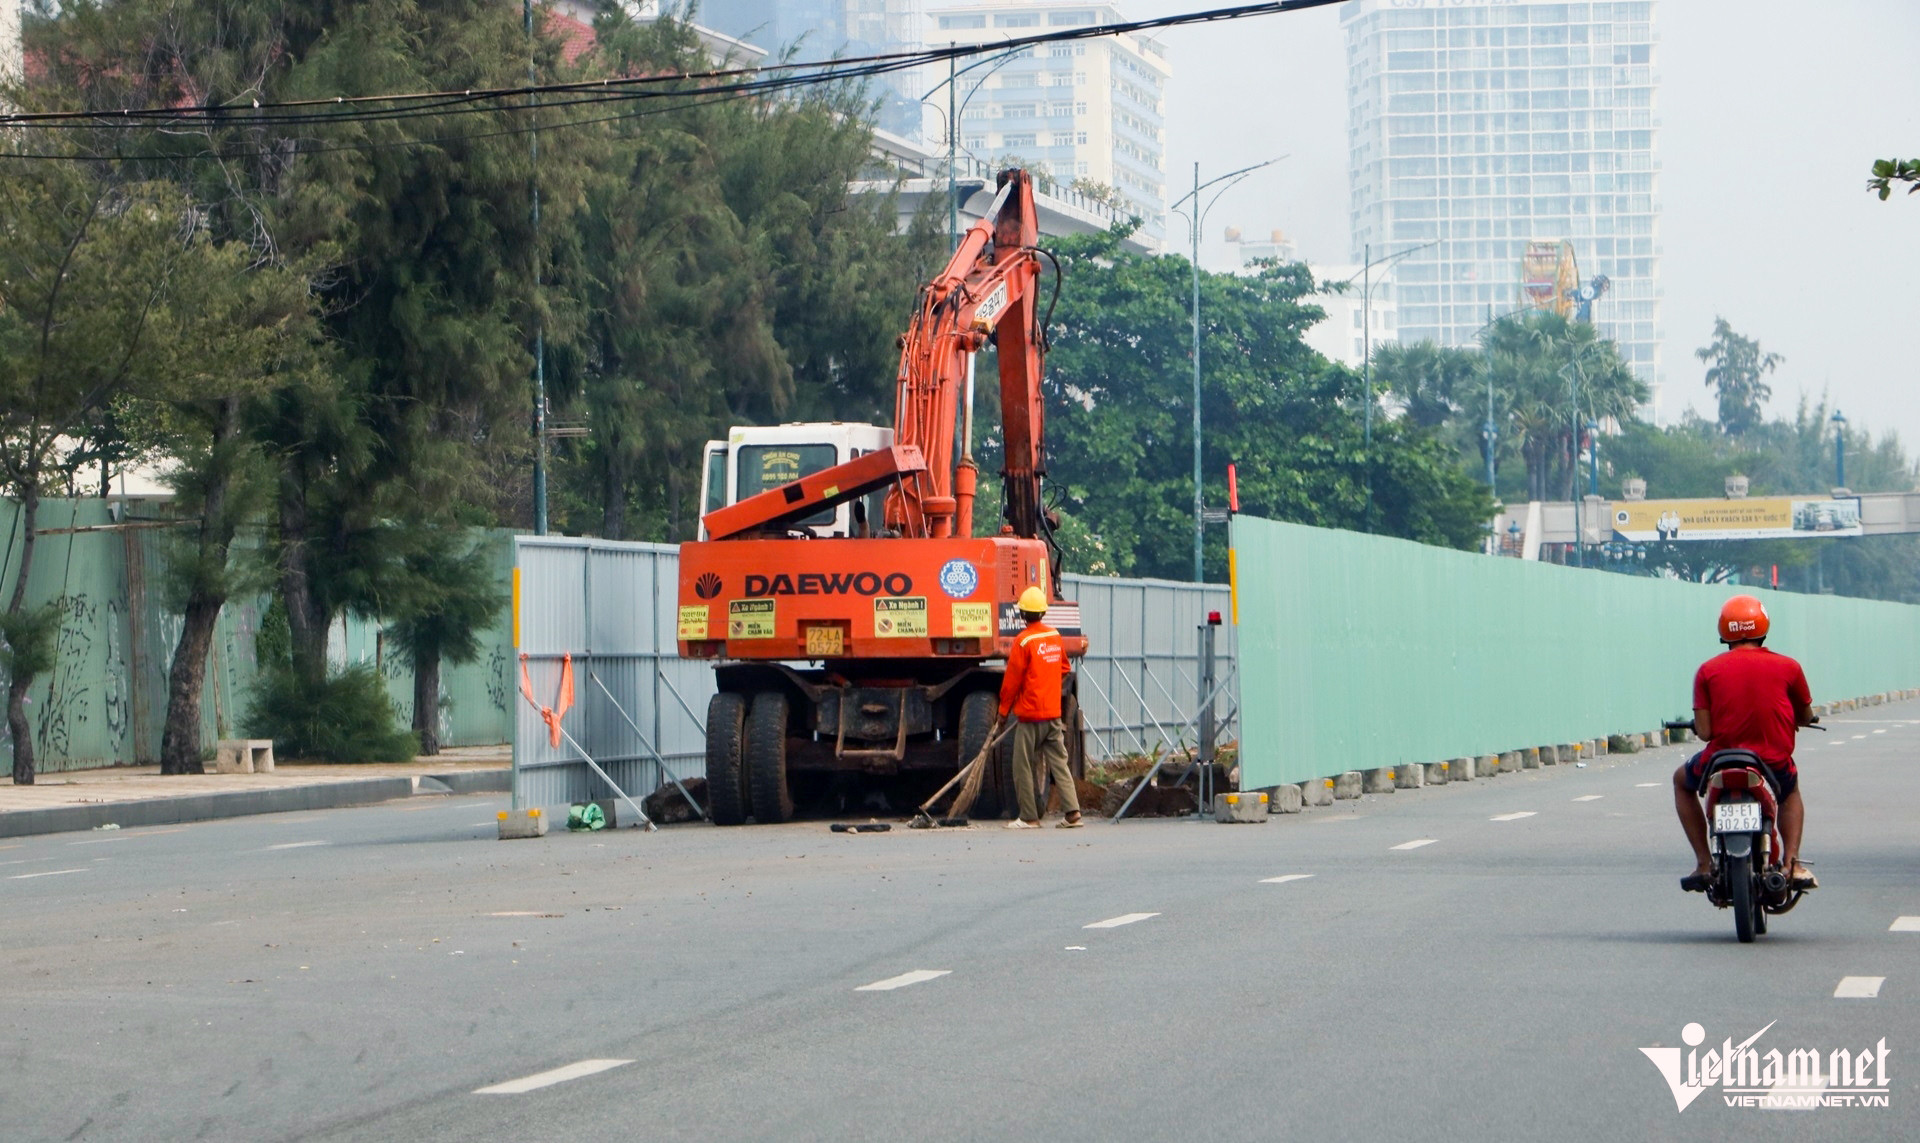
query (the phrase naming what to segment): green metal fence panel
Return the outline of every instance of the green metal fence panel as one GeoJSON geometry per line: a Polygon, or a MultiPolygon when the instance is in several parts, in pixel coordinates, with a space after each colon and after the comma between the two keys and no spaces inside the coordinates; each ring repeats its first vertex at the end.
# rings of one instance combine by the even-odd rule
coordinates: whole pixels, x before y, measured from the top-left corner
{"type": "MultiPolygon", "coordinates": [[[[169,671],[181,631],[181,616],[170,608],[166,569],[174,554],[166,528],[149,526],[163,514],[160,502],[54,498],[42,501],[27,600],[31,608],[58,600],[62,611],[55,667],[30,690],[28,716],[34,729],[37,767],[42,772],[157,762],[167,702],[169,671]]],[[[504,605],[476,663],[442,667],[441,742],[446,746],[503,744],[510,741],[513,670],[509,610],[504,605]]],[[[209,657],[202,703],[203,743],[243,734],[256,675],[255,641],[270,598],[262,595],[232,599],[221,611],[209,657]]],[[[385,653],[378,622],[351,617],[337,624],[331,638],[333,662],[370,662],[385,676],[400,726],[411,726],[412,679],[405,659],[385,653]]],[[[0,599],[10,592],[21,557],[18,502],[0,499],[0,599]]],[[[499,529],[484,534],[504,597],[511,573],[511,533],[499,529]]],[[[0,730],[0,763],[11,765],[11,743],[0,730]]]]}
{"type": "Polygon", "coordinates": [[[1802,661],[1817,702],[1920,686],[1920,606],[1629,576],[1458,552],[1405,541],[1238,516],[1232,524],[1238,583],[1243,789],[1300,781],[1351,770],[1435,761],[1656,729],[1661,719],[1687,716],[1694,669],[1718,651],[1713,622],[1724,599],[1746,591],[1764,598],[1773,621],[1768,646],[1802,661]]]}

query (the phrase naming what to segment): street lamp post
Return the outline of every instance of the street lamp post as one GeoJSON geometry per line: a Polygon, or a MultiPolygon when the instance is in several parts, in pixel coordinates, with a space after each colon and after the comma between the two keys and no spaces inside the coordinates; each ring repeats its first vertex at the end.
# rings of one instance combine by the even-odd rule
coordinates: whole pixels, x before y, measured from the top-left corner
{"type": "Polygon", "coordinates": [[[1169,206],[1170,210],[1187,218],[1190,225],[1192,285],[1192,374],[1193,496],[1194,529],[1193,546],[1193,578],[1196,583],[1203,582],[1204,532],[1204,508],[1202,450],[1202,409],[1199,298],[1199,246],[1201,229],[1208,211],[1228,189],[1253,173],[1289,157],[1283,155],[1217,177],[1203,184],[1199,178],[1199,164],[1195,161],[1193,190],[1169,206]],[[1228,183],[1203,204],[1200,199],[1200,192],[1222,182],[1228,183]],[[1179,207],[1191,198],[1193,204],[1186,212],[1179,207]]]}
{"type": "Polygon", "coordinates": [[[1363,280],[1362,314],[1363,322],[1363,386],[1365,393],[1365,404],[1363,412],[1363,454],[1366,466],[1366,504],[1363,519],[1363,531],[1371,532],[1372,502],[1372,486],[1371,427],[1373,404],[1370,370],[1371,269],[1377,265],[1384,266],[1419,251],[1439,244],[1440,238],[1382,256],[1379,260],[1372,259],[1370,243],[1363,244],[1363,265],[1360,274],[1363,280]]]}
{"type": "Polygon", "coordinates": [[[919,98],[923,104],[944,86],[948,90],[947,127],[947,172],[949,215],[949,250],[957,248],[958,237],[957,156],[957,124],[967,105],[989,77],[1007,63],[1021,56],[1026,49],[1018,48],[987,57],[959,70],[955,68],[957,53],[951,52],[955,45],[949,41],[949,76],[919,98]],[[965,99],[957,99],[957,78],[979,67],[988,67],[988,71],[974,81],[965,99]]]}
{"type": "Polygon", "coordinates": [[[1590,474],[1589,495],[1598,497],[1598,436],[1599,426],[1595,420],[1589,419],[1586,424],[1589,444],[1590,464],[1590,474]]]}
{"type": "Polygon", "coordinates": [[[1835,427],[1835,443],[1836,489],[1847,489],[1845,471],[1845,435],[1847,420],[1837,408],[1830,419],[1835,427]]]}
{"type": "MultiPolygon", "coordinates": [[[[534,534],[547,535],[549,528],[548,505],[548,456],[547,405],[544,375],[544,327],[536,320],[534,346],[534,415],[533,422],[535,445],[533,488],[534,534]]],[[[532,168],[530,172],[531,222],[534,246],[535,288],[539,287],[538,274],[540,218],[541,210],[538,176],[538,124],[535,118],[529,136],[530,157],[532,168]]],[[[525,33],[531,48],[534,35],[533,0],[523,0],[523,17],[525,33]]],[[[529,87],[537,85],[536,61],[530,51],[529,62],[529,87]]],[[[529,104],[536,103],[538,98],[529,94],[529,104]]]]}

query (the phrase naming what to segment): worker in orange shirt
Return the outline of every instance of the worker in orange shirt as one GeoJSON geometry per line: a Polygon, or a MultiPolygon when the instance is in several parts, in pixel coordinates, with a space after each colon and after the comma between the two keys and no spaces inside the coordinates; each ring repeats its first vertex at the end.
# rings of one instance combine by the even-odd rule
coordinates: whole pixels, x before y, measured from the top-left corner
{"type": "Polygon", "coordinates": [[[1067,811],[1058,828],[1077,828],[1083,825],[1074,781],[1067,764],[1068,754],[1062,718],[1062,678],[1069,668],[1061,635],[1042,621],[1048,605],[1046,593],[1037,586],[1025,589],[1016,605],[1027,624],[1010,652],[1000,694],[999,715],[1002,722],[1010,716],[1019,719],[1014,733],[1013,774],[1019,816],[1004,827],[1011,829],[1038,829],[1041,810],[1036,798],[1037,764],[1043,761],[1067,811]]]}

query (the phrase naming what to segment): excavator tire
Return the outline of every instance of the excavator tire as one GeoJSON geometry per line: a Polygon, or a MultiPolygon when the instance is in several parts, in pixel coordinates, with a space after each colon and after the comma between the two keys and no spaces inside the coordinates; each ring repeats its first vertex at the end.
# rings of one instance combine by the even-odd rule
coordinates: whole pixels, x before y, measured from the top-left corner
{"type": "MultiPolygon", "coordinates": [[[[956,765],[965,766],[988,740],[997,712],[997,696],[991,691],[974,691],[963,697],[960,713],[956,765]]],[[[1002,794],[998,760],[990,757],[977,797],[965,816],[977,820],[994,820],[1002,816],[1004,806],[1011,797],[1011,791],[1002,794]]]]}
{"type": "Polygon", "coordinates": [[[764,824],[786,822],[793,817],[794,805],[787,779],[787,737],[789,702],[787,695],[779,691],[764,691],[754,695],[747,717],[743,756],[756,820],[764,824]]]}
{"type": "Polygon", "coordinates": [[[710,701],[706,724],[706,768],[711,821],[717,825],[739,825],[745,822],[750,812],[750,799],[742,763],[742,746],[747,706],[745,696],[722,692],[714,695],[710,701]]]}

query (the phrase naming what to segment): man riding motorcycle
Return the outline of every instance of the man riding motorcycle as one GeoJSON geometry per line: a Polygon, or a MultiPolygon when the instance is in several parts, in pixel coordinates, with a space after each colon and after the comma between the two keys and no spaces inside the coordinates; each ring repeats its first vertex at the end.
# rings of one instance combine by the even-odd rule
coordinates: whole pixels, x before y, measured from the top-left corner
{"type": "Polygon", "coordinates": [[[1718,750],[1743,749],[1755,753],[1770,772],[1779,794],[1780,863],[1794,889],[1813,889],[1818,883],[1798,860],[1805,814],[1793,754],[1797,726],[1814,725],[1808,685],[1798,661],[1763,648],[1771,622],[1760,599],[1742,594],[1727,601],[1719,614],[1718,635],[1728,649],[1700,666],[1694,680],[1694,729],[1706,747],[1674,772],[1676,810],[1696,858],[1696,871],[1681,880],[1683,890],[1705,892],[1713,879],[1707,823],[1701,800],[1709,760],[1718,750]]]}

